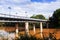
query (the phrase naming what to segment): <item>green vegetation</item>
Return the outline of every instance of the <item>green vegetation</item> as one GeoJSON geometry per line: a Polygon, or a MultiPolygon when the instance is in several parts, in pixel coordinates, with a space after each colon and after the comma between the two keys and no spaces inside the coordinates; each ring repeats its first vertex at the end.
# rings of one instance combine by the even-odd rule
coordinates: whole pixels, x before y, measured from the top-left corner
{"type": "Polygon", "coordinates": [[[60,9],[57,9],[56,12],[55,10],[52,16],[52,17],[49,18],[50,22],[49,26],[50,24],[50,27],[56,28],[60,28],[60,9]]]}
{"type": "Polygon", "coordinates": [[[38,15],[40,14],[31,16],[31,18],[40,19],[44,19],[46,18],[42,15],[38,15]]]}

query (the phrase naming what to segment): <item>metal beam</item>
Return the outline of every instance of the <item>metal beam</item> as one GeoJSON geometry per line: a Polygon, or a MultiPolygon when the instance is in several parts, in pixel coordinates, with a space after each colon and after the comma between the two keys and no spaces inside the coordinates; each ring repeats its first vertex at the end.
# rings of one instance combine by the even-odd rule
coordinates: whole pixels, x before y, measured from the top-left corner
{"type": "MultiPolygon", "coordinates": [[[[27,21],[13,21],[4,20],[0,20],[0,22],[25,22],[27,21]]],[[[38,23],[40,22],[32,21],[28,21],[27,22],[34,23],[38,23]]]]}

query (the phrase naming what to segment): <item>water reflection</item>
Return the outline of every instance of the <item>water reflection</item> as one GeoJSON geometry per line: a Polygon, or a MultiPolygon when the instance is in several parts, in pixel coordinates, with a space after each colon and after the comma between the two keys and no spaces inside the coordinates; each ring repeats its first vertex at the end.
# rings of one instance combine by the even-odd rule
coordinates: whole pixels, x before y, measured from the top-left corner
{"type": "Polygon", "coordinates": [[[15,38],[15,33],[10,33],[3,30],[0,30],[0,40],[14,40],[15,38]]]}

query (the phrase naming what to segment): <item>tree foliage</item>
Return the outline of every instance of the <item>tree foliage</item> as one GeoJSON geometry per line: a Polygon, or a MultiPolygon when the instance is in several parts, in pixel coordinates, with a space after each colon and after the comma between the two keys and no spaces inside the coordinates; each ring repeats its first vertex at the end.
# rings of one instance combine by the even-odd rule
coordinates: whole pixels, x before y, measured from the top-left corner
{"type": "Polygon", "coordinates": [[[55,28],[60,28],[60,9],[58,9],[55,11],[54,12],[52,16],[51,18],[50,16],[50,24],[55,28]]]}
{"type": "Polygon", "coordinates": [[[42,15],[34,15],[30,17],[33,18],[40,19],[44,19],[46,18],[42,15]]]}

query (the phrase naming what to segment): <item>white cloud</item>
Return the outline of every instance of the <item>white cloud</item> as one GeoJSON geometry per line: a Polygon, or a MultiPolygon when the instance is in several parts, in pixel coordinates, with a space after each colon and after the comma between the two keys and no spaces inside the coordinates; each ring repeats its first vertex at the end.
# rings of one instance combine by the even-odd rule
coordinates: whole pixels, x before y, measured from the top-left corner
{"type": "Polygon", "coordinates": [[[19,13],[17,15],[21,16],[22,15],[22,16],[25,16],[28,15],[30,17],[31,15],[33,15],[33,14],[41,14],[44,15],[45,17],[48,18],[50,14],[51,17],[53,13],[57,9],[60,8],[60,0],[57,0],[55,2],[51,2],[51,3],[38,3],[38,2],[32,2],[30,0],[7,0],[5,1],[5,0],[2,1],[2,0],[0,1],[3,5],[0,5],[0,10],[3,13],[7,12],[8,13],[10,11],[8,10],[8,6],[11,6],[13,8],[11,9],[11,14],[13,14],[14,13],[15,14],[16,12],[19,13]],[[11,2],[11,3],[8,3],[8,2],[11,2]],[[27,13],[25,13],[26,11],[27,13]],[[1,7],[1,6],[3,6],[1,7]],[[3,9],[1,10],[1,9],[3,9]],[[7,3],[8,3],[8,4],[7,3]],[[25,4],[26,3],[26,4],[25,4]],[[13,4],[13,5],[12,5],[13,4]]]}
{"type": "Polygon", "coordinates": [[[48,3],[37,3],[37,2],[26,5],[25,4],[25,8],[22,8],[28,12],[30,11],[31,12],[34,14],[34,13],[37,14],[44,14],[42,15],[46,14],[45,15],[48,19],[49,14],[51,17],[53,13],[56,9],[60,8],[60,2],[58,1],[54,2],[48,3]]]}
{"type": "Polygon", "coordinates": [[[12,0],[15,2],[24,2],[29,1],[31,0],[12,0]]]}

